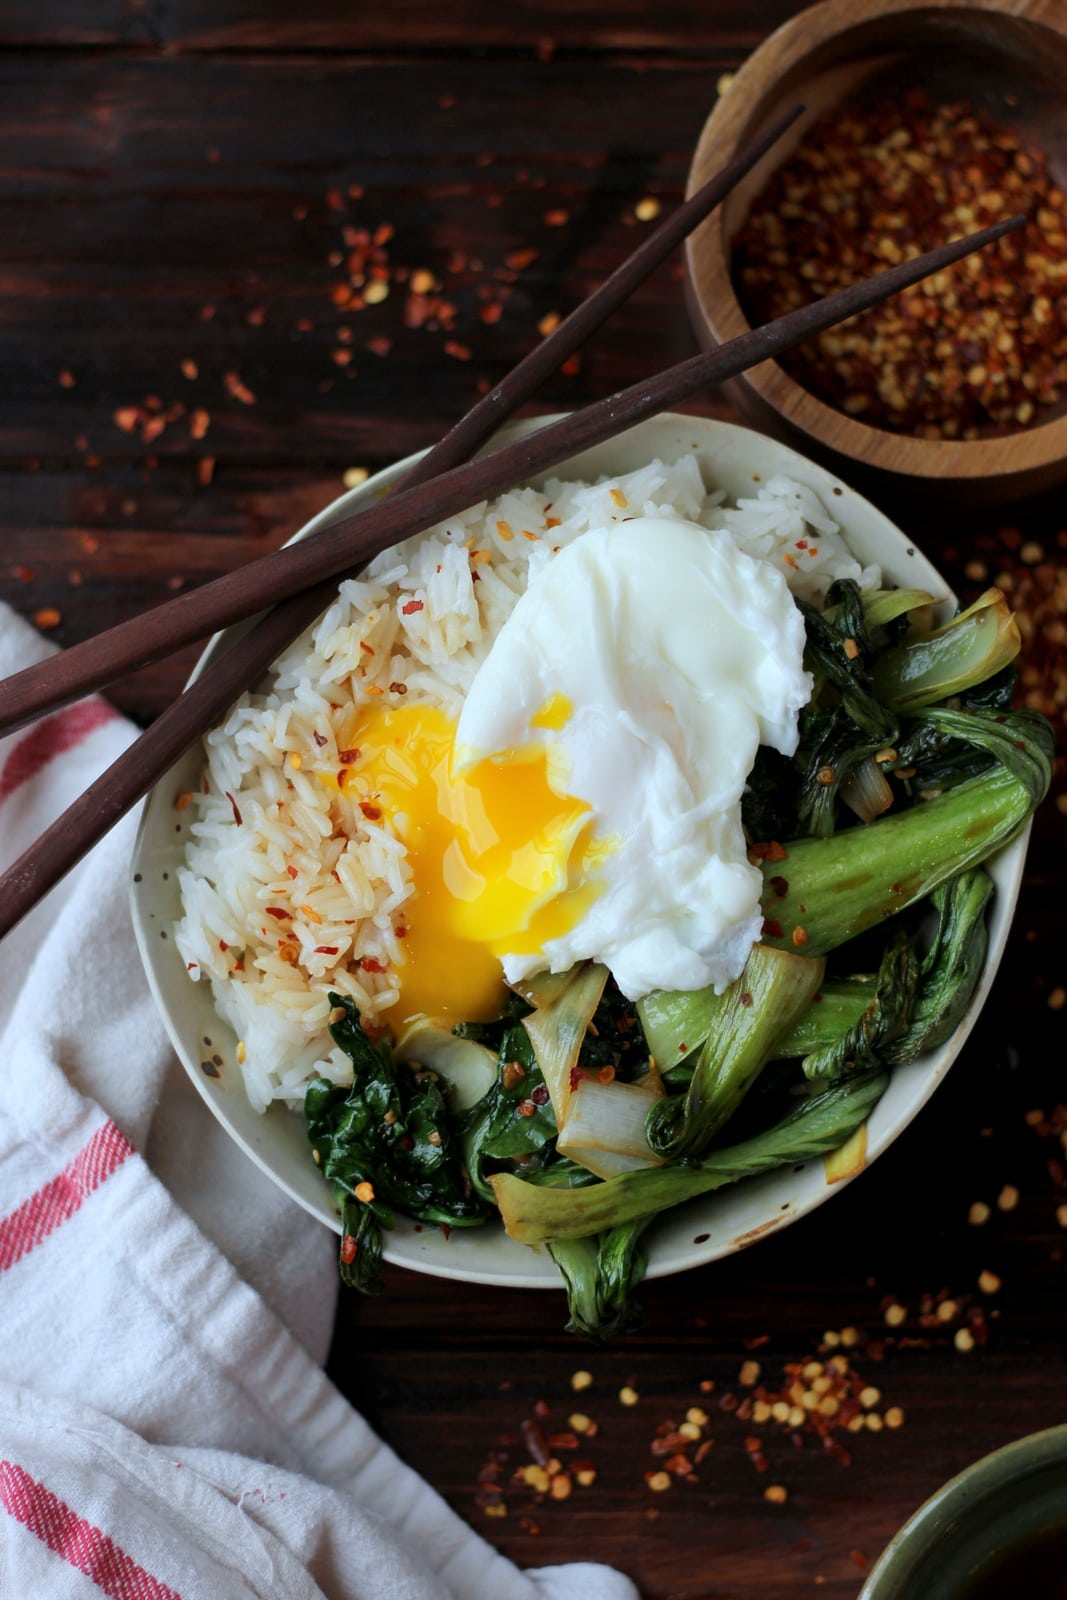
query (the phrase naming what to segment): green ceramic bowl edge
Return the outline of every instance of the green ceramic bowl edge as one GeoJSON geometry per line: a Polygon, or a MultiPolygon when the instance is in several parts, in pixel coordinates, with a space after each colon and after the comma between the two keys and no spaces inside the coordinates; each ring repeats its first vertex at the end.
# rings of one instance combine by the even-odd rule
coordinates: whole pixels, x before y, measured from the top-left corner
{"type": "Polygon", "coordinates": [[[857,1600],[935,1600],[952,1600],[957,1584],[975,1580],[993,1548],[1047,1527],[1054,1504],[1059,1508],[1059,1519],[1067,1525],[1067,1424],[1018,1439],[971,1464],[928,1499],[893,1537],[869,1575],[857,1600]],[[943,1587],[947,1573],[951,1587],[943,1587]]]}

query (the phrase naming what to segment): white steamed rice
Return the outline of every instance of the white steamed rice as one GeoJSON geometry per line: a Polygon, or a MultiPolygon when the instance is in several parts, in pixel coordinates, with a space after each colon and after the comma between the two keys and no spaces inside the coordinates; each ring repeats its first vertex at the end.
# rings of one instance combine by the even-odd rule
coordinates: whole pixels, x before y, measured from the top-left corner
{"type": "Polygon", "coordinates": [[[336,601],[276,664],[268,691],[244,696],[205,742],[206,770],[180,880],[183,910],[175,941],[194,981],[209,980],[218,1011],[233,1028],[249,1098],[261,1110],[276,1098],[297,1105],[311,1076],[349,1081],[351,1066],[327,1034],[330,990],[352,997],[365,1018],[387,1020],[404,951],[395,931],[412,882],[404,848],[385,826],[362,815],[358,779],[333,793],[314,774],[336,772],[363,707],[430,703],[456,718],[474,675],[521,593],[557,550],[593,527],[634,516],[676,516],[726,530],[745,553],[776,565],[797,597],[818,602],[834,578],[854,578],[865,588],[879,583],[877,568],[860,569],[818,497],[806,486],[778,476],[732,506],[704,486],[695,456],[670,464],[654,461],[636,471],[595,484],[549,480],[543,490],[514,489],[380,555],[359,579],[341,583],[336,601]]]}

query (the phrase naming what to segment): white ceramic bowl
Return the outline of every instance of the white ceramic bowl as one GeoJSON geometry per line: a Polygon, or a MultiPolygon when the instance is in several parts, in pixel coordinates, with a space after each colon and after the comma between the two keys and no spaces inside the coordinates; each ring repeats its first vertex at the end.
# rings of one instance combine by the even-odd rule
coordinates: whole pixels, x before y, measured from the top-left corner
{"type": "MultiPolygon", "coordinates": [[[[202,762],[199,747],[186,755],[150,795],[134,852],[131,898],[135,928],[145,968],[173,1044],[199,1091],[242,1150],[298,1202],[339,1233],[340,1225],[331,1193],[312,1161],[301,1115],[275,1105],[263,1116],[253,1110],[244,1094],[233,1032],[215,1013],[208,983],[191,983],[171,935],[180,913],[177,879],[188,826],[174,806],[175,795],[198,787],[202,762]]],[[[732,424],[666,414],[555,468],[556,475],[587,478],[623,473],[656,456],[670,461],[695,451],[709,486],[721,487],[733,499],[779,473],[807,484],[823,499],[861,563],[879,563],[890,582],[949,596],[943,580],[907,537],[870,503],[787,446],[732,424]]],[[[671,1211],[649,1231],[649,1277],[668,1275],[729,1254],[800,1217],[848,1187],[848,1180],[828,1185],[821,1160],[754,1179],[671,1211]]],[[[1023,867],[1026,836],[1020,836],[989,864],[997,889],[991,912],[986,969],[966,1017],[946,1046],[896,1071],[868,1126],[867,1162],[878,1156],[911,1121],[943,1078],[978,1016],[1006,943],[1023,867]]],[[[386,1238],[385,1259],[431,1275],[518,1287],[559,1287],[559,1276],[551,1259],[509,1240],[499,1226],[443,1233],[402,1218],[386,1238]]],[[[295,536],[308,537],[340,516],[369,505],[414,463],[411,456],[341,497],[295,536]]],[[[540,419],[513,424],[500,439],[544,425],[540,419]]],[[[194,679],[221,649],[217,638],[197,666],[194,679]]]]}

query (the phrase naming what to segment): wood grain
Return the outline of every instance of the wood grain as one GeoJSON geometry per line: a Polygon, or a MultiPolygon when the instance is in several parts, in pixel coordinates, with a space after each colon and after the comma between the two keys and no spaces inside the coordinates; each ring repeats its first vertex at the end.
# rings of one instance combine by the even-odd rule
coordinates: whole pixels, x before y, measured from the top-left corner
{"type": "Polygon", "coordinates": [[[560,50],[734,54],[751,48],[797,9],[792,0],[758,0],[744,8],[702,7],[681,2],[651,9],[641,0],[622,0],[608,8],[593,0],[525,0],[504,8],[473,0],[447,5],[405,0],[401,18],[382,7],[340,5],[331,0],[295,7],[255,4],[250,0],[182,0],[178,4],[160,0],[96,0],[91,10],[73,0],[52,0],[45,8],[23,0],[7,0],[0,22],[0,39],[14,45],[52,47],[164,48],[209,53],[251,51],[310,52],[321,55],[373,51],[410,57],[441,50],[462,54],[493,49],[510,54],[535,53],[547,60],[560,50]]]}

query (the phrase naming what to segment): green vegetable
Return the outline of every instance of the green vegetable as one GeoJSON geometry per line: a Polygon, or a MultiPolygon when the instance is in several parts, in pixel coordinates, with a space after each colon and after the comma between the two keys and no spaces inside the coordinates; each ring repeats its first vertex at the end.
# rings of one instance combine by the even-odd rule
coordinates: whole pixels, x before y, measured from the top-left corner
{"type": "Polygon", "coordinates": [[[339,1273],[345,1286],[369,1295],[381,1293],[382,1285],[379,1273],[382,1254],[383,1230],[394,1226],[393,1211],[378,1200],[367,1203],[359,1202],[342,1189],[339,1194],[342,1219],[342,1241],[339,1254],[339,1273]]]}
{"type": "Polygon", "coordinates": [[[472,1194],[437,1073],[398,1066],[388,1045],[369,1040],[352,1000],[331,993],[331,1036],[353,1062],[352,1086],[342,1088],[321,1077],[311,1082],[305,1095],[305,1111],[309,1140],[323,1175],[334,1187],[343,1215],[341,1269],[345,1281],[369,1293],[377,1289],[377,1268],[381,1252],[381,1229],[393,1226],[393,1206],[418,1220],[458,1227],[483,1223],[488,1209],[482,1197],[472,1194]],[[366,1202],[357,1198],[356,1189],[368,1185],[366,1202]]]}
{"type": "Polygon", "coordinates": [[[993,890],[993,881],[980,866],[957,876],[936,890],[932,898],[938,917],[937,933],[921,964],[919,991],[907,1030],[889,1049],[884,1059],[895,1066],[913,1060],[918,1054],[938,1047],[952,1035],[969,1007],[983,969],[988,939],[984,913],[993,890]]]}
{"type": "Polygon", "coordinates": [[[527,1245],[587,1237],[651,1216],[683,1201],[780,1166],[801,1163],[839,1148],[864,1122],[889,1081],[882,1072],[851,1077],[802,1102],[776,1125],[738,1144],[712,1152],[698,1163],[670,1165],[629,1173],[573,1192],[528,1184],[515,1175],[500,1173],[490,1181],[509,1236],[527,1245]]]}
{"type": "Polygon", "coordinates": [[[572,1074],[577,1065],[588,1027],[602,999],[608,976],[607,967],[589,962],[578,968],[567,985],[560,987],[553,974],[547,981],[541,994],[536,988],[528,988],[528,997],[534,1001],[535,1009],[522,1022],[551,1098],[557,1125],[562,1126],[566,1119],[566,1108],[572,1089],[572,1074]]]}
{"type": "Polygon", "coordinates": [[[801,742],[805,744],[804,728],[823,715],[824,690],[828,684],[835,691],[842,708],[857,726],[873,736],[878,729],[890,730],[896,723],[874,694],[871,678],[871,664],[874,652],[865,617],[862,596],[857,584],[847,580],[833,584],[828,592],[826,608],[823,612],[802,604],[806,633],[805,664],[816,680],[816,690],[801,718],[801,742]]]}
{"type": "Polygon", "coordinates": [[[751,951],[742,975],[719,996],[709,995],[710,1025],[685,1096],[675,1095],[659,1100],[648,1114],[647,1129],[650,1145],[660,1156],[673,1160],[697,1156],[707,1149],[717,1132],[729,1119],[774,1051],[777,1040],[807,1007],[823,976],[823,962],[757,944],[751,951]]]}
{"type": "Polygon", "coordinates": [[[641,1312],[630,1296],[643,1277],[648,1263],[642,1238],[648,1219],[640,1219],[609,1230],[595,1238],[551,1240],[547,1247],[564,1280],[570,1316],[566,1329],[592,1340],[605,1341],[630,1332],[640,1321],[641,1312]]]}
{"type": "Polygon", "coordinates": [[[713,987],[693,991],[654,991],[637,1002],[637,1011],[649,1049],[661,1072],[667,1072],[695,1053],[707,1038],[717,1001],[713,987]]]}
{"type": "Polygon", "coordinates": [[[792,1027],[777,1043],[776,1054],[779,1060],[807,1056],[835,1042],[859,1021],[875,994],[876,979],[868,974],[849,978],[826,979],[809,1005],[796,1019],[792,1027]]]}
{"type": "Polygon", "coordinates": [[[807,1055],[802,1063],[807,1079],[833,1082],[852,1073],[876,1070],[887,1061],[886,1050],[905,1033],[912,1013],[919,981],[919,965],[907,936],[900,932],[887,947],[870,999],[859,1018],[832,1043],[807,1055]]]}
{"type": "Polygon", "coordinates": [[[907,616],[909,628],[918,631],[928,631],[935,603],[934,597],[924,590],[910,589],[892,589],[888,590],[864,590],[861,597],[865,622],[868,630],[874,632],[907,616]],[[920,625],[925,622],[928,627],[920,630],[920,625]]]}
{"type": "Polygon", "coordinates": [[[525,1028],[518,1022],[504,1029],[499,1046],[496,1080],[485,1096],[458,1121],[471,1182],[479,1195],[492,1204],[493,1196],[486,1165],[517,1160],[539,1167],[552,1153],[557,1127],[547,1088],[525,1028]]]}
{"type": "Polygon", "coordinates": [[[874,690],[885,705],[901,713],[911,712],[958,694],[1000,672],[1017,655],[1022,641],[1003,592],[994,586],[944,626],[881,653],[873,669],[874,690]]]}
{"type": "Polygon", "coordinates": [[[870,666],[873,654],[861,593],[854,581],[832,584],[824,613],[804,606],[806,634],[805,663],[815,678],[816,692],[800,719],[800,751],[798,757],[802,775],[795,831],[828,838],[834,831],[839,790],[871,757],[892,745],[898,733],[898,721],[873,693],[870,666]]]}
{"type": "Polygon", "coordinates": [[[797,928],[806,934],[805,953],[822,955],[932,892],[951,877],[979,863],[1014,836],[1047,791],[1054,749],[1049,724],[1037,715],[1021,711],[993,718],[989,713],[956,712],[941,708],[923,713],[940,726],[995,753],[1001,764],[935,798],[881,818],[871,825],[851,828],[829,839],[806,838],[789,844],[786,861],[764,864],[764,943],[790,948],[797,928]]]}

